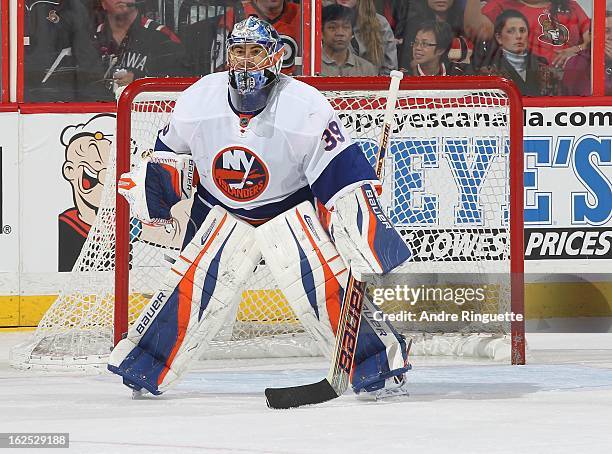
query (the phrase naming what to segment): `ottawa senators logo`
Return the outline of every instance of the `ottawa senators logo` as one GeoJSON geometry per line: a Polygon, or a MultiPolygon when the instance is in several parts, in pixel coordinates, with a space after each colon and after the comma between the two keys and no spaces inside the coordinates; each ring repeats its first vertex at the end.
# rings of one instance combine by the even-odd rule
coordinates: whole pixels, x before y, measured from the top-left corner
{"type": "Polygon", "coordinates": [[[59,23],[60,19],[60,18],[56,11],[54,10],[50,10],[46,19],[52,23],[59,23]]]}
{"type": "Polygon", "coordinates": [[[269,181],[269,174],[267,168],[261,159],[252,151],[244,147],[238,146],[232,146],[224,149],[219,152],[214,159],[212,165],[212,175],[214,183],[225,196],[232,200],[242,202],[250,201],[256,199],[266,188],[269,181]]]}
{"type": "Polygon", "coordinates": [[[558,23],[558,21],[553,20],[550,14],[543,14],[538,17],[542,33],[538,36],[538,40],[556,46],[561,46],[566,44],[569,40],[569,30],[565,25],[558,23]]]}

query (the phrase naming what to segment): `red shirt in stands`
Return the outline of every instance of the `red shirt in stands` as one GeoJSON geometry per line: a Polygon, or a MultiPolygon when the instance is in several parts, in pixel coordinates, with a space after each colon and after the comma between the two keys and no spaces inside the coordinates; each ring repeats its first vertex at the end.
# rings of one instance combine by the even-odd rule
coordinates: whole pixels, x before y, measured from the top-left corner
{"type": "MultiPolygon", "coordinates": [[[[274,18],[267,17],[263,13],[252,0],[243,1],[244,18],[248,17],[254,15],[270,23],[280,35],[285,46],[285,53],[283,59],[283,73],[293,75],[295,71],[295,59],[297,55],[300,44],[300,32],[301,28],[300,21],[300,8],[298,4],[292,3],[285,1],[281,14],[274,18]]],[[[228,8],[226,15],[228,27],[232,27],[235,22],[233,10],[228,8]]],[[[243,19],[243,18],[237,18],[236,22],[243,19]]]]}
{"type": "Polygon", "coordinates": [[[529,6],[517,0],[489,0],[481,10],[494,24],[498,15],[509,8],[519,11],[527,18],[529,25],[530,50],[533,54],[543,57],[550,63],[556,55],[556,52],[583,43],[583,34],[590,29],[590,20],[582,8],[573,0],[569,0],[569,12],[557,13],[557,22],[554,22],[548,6],[544,7],[537,7],[529,6]]]}

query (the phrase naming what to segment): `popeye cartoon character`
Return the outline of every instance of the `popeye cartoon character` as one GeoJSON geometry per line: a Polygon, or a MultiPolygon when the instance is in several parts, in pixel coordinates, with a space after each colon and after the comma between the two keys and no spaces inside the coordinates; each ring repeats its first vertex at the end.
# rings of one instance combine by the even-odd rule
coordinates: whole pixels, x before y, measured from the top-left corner
{"type": "Polygon", "coordinates": [[[65,148],[65,158],[62,168],[63,177],[71,184],[74,206],[61,213],[58,218],[58,271],[71,271],[85,242],[90,229],[96,218],[104,189],[112,143],[115,131],[115,115],[105,113],[94,116],[84,124],[70,125],[64,128],[60,136],[60,141],[65,148]]]}

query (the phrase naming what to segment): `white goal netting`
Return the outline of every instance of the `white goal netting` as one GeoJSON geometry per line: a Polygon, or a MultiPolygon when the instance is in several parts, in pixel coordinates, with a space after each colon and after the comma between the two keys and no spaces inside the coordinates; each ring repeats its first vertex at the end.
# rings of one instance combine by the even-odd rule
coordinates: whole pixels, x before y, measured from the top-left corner
{"type": "MultiPolygon", "coordinates": [[[[512,276],[522,273],[522,222],[510,208],[521,178],[511,178],[511,162],[516,162],[512,149],[511,124],[516,121],[509,97],[502,89],[454,89],[450,86],[423,90],[407,89],[403,83],[398,100],[389,152],[384,162],[382,205],[412,250],[415,259],[386,279],[383,286],[396,292],[377,295],[383,310],[397,315],[396,328],[422,342],[416,342],[415,353],[474,355],[509,358],[519,362],[522,328],[507,321],[488,320],[481,315],[522,312],[522,290],[512,284],[512,276]],[[417,299],[407,294],[407,288],[422,292],[417,299]],[[447,314],[458,314],[458,321],[447,314]],[[463,311],[472,315],[463,319],[463,311]]],[[[113,344],[113,333],[117,326],[114,317],[116,303],[131,324],[143,309],[165,275],[182,242],[178,220],[173,226],[153,227],[115,214],[115,159],[112,159],[98,216],[74,268],[71,280],[45,315],[31,339],[11,351],[11,363],[18,367],[59,367],[104,364],[113,344]],[[126,264],[125,275],[128,279],[127,295],[115,294],[115,258],[126,264]],[[116,248],[116,223],[129,225],[129,244],[116,248]]],[[[245,287],[239,307],[207,350],[207,357],[319,355],[318,348],[305,333],[264,264],[259,265],[245,287]]],[[[370,161],[374,165],[385,106],[385,91],[382,85],[376,89],[348,90],[322,90],[370,161]]],[[[153,148],[157,131],[167,123],[175,101],[186,86],[178,83],[173,92],[143,90],[131,103],[128,141],[132,166],[153,148]]]]}

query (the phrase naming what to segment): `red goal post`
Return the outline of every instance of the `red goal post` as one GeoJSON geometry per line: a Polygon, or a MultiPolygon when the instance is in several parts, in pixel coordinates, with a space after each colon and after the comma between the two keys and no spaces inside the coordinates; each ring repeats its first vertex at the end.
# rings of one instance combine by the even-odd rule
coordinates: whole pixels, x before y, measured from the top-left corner
{"type": "MultiPolygon", "coordinates": [[[[510,288],[511,308],[514,313],[524,315],[523,240],[523,117],[521,96],[513,83],[503,78],[486,76],[468,77],[430,77],[406,78],[401,82],[400,90],[424,92],[424,96],[434,92],[479,90],[482,94],[493,90],[504,93],[505,101],[494,98],[484,100],[484,104],[507,103],[509,119],[509,170],[510,288]]],[[[132,106],[137,96],[149,92],[181,92],[197,80],[190,78],[148,78],[135,81],[124,90],[118,102],[117,119],[117,149],[116,172],[117,178],[130,169],[132,106]]],[[[116,197],[116,225],[114,342],[117,343],[128,329],[128,314],[130,255],[130,226],[129,206],[123,197],[116,197]]],[[[389,79],[385,77],[360,77],[338,78],[303,77],[300,80],[322,91],[339,91],[382,92],[388,88],[389,79]]],[[[524,321],[513,320],[510,327],[511,363],[516,364],[525,364],[525,336],[524,321]]]]}

